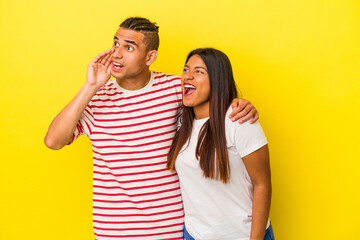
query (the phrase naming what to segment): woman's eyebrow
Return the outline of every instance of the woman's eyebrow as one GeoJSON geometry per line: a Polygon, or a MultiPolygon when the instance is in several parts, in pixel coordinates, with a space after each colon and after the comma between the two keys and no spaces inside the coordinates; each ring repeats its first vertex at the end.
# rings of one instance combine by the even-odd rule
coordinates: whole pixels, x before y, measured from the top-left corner
{"type": "Polygon", "coordinates": [[[195,69],[199,69],[197,68],[203,69],[207,71],[208,70],[204,67],[200,66],[195,66],[195,69]]]}
{"type": "MultiPolygon", "coordinates": [[[[206,71],[208,70],[204,67],[200,66],[195,66],[194,69],[199,69],[197,68],[204,69],[206,71]]],[[[183,66],[189,68],[191,68],[187,65],[183,66]]]]}

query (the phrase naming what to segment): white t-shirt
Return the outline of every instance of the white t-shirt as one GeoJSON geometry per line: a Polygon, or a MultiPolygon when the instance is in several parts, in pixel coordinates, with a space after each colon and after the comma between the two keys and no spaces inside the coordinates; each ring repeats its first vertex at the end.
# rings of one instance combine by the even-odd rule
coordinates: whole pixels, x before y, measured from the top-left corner
{"type": "Polygon", "coordinates": [[[230,165],[230,180],[228,184],[224,184],[222,181],[205,178],[197,160],[195,154],[199,131],[208,118],[198,120],[194,120],[191,138],[189,145],[186,143],[177,158],[175,167],[179,177],[184,207],[185,217],[185,225],[189,233],[197,240],[204,239],[222,240],[233,239],[241,240],[249,239],[251,230],[252,212],[253,186],[250,178],[243,162],[242,158],[267,144],[267,140],[261,127],[258,121],[252,125],[248,122],[241,124],[231,121],[228,117],[232,110],[230,106],[227,112],[225,121],[226,141],[230,165]]]}

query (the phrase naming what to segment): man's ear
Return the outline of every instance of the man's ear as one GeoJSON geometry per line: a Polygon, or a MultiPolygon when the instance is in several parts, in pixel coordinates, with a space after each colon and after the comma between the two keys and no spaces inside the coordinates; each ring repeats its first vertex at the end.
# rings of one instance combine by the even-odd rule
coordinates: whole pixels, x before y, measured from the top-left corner
{"type": "Polygon", "coordinates": [[[151,50],[147,52],[147,54],[146,65],[149,66],[156,60],[157,56],[157,51],[155,50],[151,50]]]}

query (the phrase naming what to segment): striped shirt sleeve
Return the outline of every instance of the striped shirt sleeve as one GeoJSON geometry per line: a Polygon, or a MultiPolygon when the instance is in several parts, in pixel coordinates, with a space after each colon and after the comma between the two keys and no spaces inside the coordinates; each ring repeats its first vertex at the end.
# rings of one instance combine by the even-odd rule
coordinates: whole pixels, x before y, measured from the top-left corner
{"type": "Polygon", "coordinates": [[[94,120],[93,113],[92,115],[92,110],[89,103],[82,114],[82,115],[80,119],[77,124],[77,125],[73,134],[73,137],[69,145],[73,143],[79,136],[84,135],[88,137],[90,137],[91,133],[92,133],[94,124],[93,125],[94,120]]]}

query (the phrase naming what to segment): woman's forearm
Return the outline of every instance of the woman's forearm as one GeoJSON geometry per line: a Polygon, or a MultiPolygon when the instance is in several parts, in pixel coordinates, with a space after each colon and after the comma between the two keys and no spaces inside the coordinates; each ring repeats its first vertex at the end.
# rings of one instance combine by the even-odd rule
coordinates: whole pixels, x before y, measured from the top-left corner
{"type": "Polygon", "coordinates": [[[267,182],[254,184],[253,200],[252,213],[252,223],[250,239],[253,240],[263,240],[269,215],[271,198],[271,182],[269,181],[267,182]]]}

